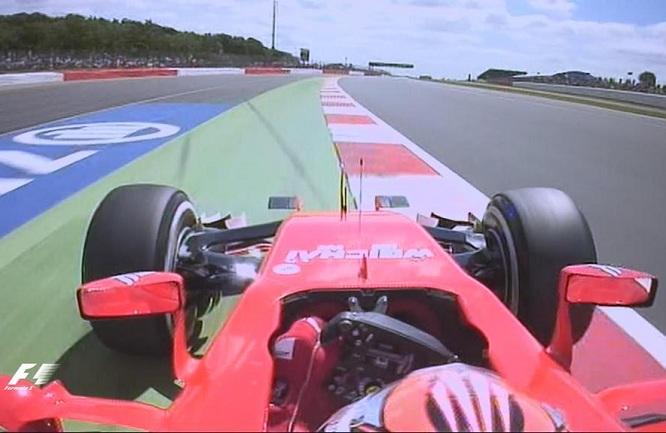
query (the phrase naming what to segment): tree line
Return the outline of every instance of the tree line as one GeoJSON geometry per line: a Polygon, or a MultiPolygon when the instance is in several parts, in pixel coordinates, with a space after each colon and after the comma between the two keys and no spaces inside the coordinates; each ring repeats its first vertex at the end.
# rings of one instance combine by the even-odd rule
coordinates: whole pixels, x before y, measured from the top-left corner
{"type": "Polygon", "coordinates": [[[11,15],[0,15],[0,54],[16,52],[39,53],[75,53],[141,56],[195,56],[204,58],[218,56],[222,54],[233,54],[278,57],[294,57],[287,53],[267,48],[257,39],[220,34],[185,32],[156,24],[149,20],[142,22],[127,19],[113,20],[70,14],[63,17],[52,17],[38,13],[11,15]]]}

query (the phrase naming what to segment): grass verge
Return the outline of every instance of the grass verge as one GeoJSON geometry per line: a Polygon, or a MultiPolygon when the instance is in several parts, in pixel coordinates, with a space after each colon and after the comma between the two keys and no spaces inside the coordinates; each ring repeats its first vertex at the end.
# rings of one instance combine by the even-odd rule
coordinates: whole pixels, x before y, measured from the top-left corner
{"type": "Polygon", "coordinates": [[[601,108],[664,119],[666,119],[666,110],[662,110],[624,102],[616,102],[593,98],[576,96],[528,89],[479,83],[471,83],[467,82],[442,80],[437,82],[447,84],[456,85],[465,87],[478,88],[503,92],[508,93],[513,93],[550,99],[566,102],[582,104],[601,108]]]}

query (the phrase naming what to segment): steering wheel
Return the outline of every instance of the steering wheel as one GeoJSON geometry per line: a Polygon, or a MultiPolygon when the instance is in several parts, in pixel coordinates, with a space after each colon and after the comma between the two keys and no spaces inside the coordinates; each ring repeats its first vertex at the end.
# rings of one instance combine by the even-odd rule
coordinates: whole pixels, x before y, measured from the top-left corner
{"type": "Polygon", "coordinates": [[[386,385],[403,377],[414,370],[431,366],[456,362],[460,359],[433,336],[411,325],[386,315],[386,297],[381,297],[373,311],[362,311],[354,297],[349,299],[352,311],[341,312],[326,324],[321,333],[320,341],[323,346],[342,339],[343,352],[340,361],[327,388],[347,403],[352,402],[381,389],[386,385]]]}

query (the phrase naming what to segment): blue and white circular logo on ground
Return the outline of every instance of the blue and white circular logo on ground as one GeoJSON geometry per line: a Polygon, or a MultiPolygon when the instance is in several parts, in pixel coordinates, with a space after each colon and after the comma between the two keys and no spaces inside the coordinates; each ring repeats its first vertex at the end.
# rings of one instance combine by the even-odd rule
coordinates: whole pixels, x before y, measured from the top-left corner
{"type": "Polygon", "coordinates": [[[91,145],[122,144],[168,137],[175,135],[180,131],[180,127],[168,124],[144,122],[98,122],[96,123],[76,124],[44,128],[23,133],[13,138],[14,142],[33,145],[77,145],[86,146],[91,145]]]}

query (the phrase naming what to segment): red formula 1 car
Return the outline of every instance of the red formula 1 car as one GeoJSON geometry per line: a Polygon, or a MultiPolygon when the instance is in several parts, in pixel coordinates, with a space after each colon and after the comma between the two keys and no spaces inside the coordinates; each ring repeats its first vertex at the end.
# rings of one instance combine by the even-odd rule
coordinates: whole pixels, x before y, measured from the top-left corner
{"type": "MultiPolygon", "coordinates": [[[[40,388],[22,380],[18,391],[0,391],[0,426],[8,431],[59,430],[63,419],[118,425],[150,431],[314,431],[344,406],[378,392],[415,371],[434,366],[459,363],[488,369],[516,390],[555,409],[559,415],[558,431],[654,431],[666,428],[666,417],[657,413],[623,418],[624,409],[638,407],[666,396],[666,380],[626,385],[592,394],[570,375],[572,344],[586,331],[594,305],[649,306],[655,301],[657,279],[641,272],[597,264],[594,242],[585,218],[568,196],[557,190],[541,188],[515,190],[493,196],[482,220],[454,221],[433,214],[415,221],[385,208],[400,205],[401,197],[376,197],[376,212],[348,212],[344,193],[339,213],[303,213],[296,198],[270,198],[269,208],[295,209],[286,220],[245,227],[230,217],[208,219],[199,217],[184,192],[160,185],[129,185],[113,190],[96,209],[86,236],[82,267],[83,286],[76,292],[80,311],[104,346],[138,355],[172,355],[174,376],[183,389],[167,410],[141,403],[71,395],[58,380],[40,388]],[[189,346],[197,321],[215,297],[242,294],[237,306],[202,357],[192,355],[189,346]]],[[[358,431],[392,431],[385,413],[358,431]]],[[[410,402],[414,411],[426,411],[419,399],[410,402]]],[[[425,431],[428,425],[416,424],[412,430],[425,431]]],[[[3,388],[11,378],[0,376],[3,388]]]]}

